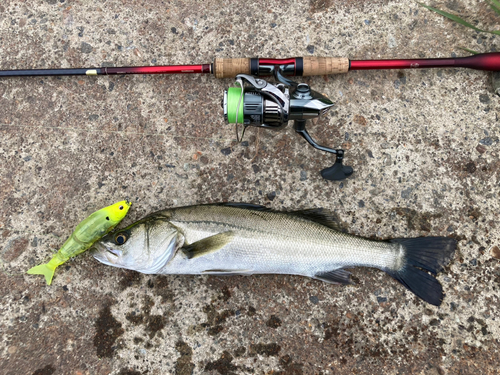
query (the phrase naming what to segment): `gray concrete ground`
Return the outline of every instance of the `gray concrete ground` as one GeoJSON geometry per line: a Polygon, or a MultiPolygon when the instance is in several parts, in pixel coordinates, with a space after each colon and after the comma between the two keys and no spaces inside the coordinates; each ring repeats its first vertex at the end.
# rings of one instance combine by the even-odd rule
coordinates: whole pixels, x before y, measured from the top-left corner
{"type": "MultiPolygon", "coordinates": [[[[318,171],[332,163],[333,158],[307,146],[290,128],[283,133],[249,130],[245,144],[236,144],[233,127],[224,124],[220,103],[223,90],[234,83],[209,76],[134,76],[3,79],[0,83],[0,247],[1,263],[0,366],[2,374],[324,374],[348,373],[365,374],[489,374],[498,373],[500,324],[499,197],[499,98],[492,93],[488,72],[442,69],[423,71],[373,71],[303,79],[336,102],[336,109],[312,126],[310,131],[325,143],[346,148],[346,163],[355,167],[355,176],[341,183],[322,180],[318,171]],[[294,276],[208,277],[142,275],[101,265],[86,253],[58,269],[51,287],[40,277],[25,274],[26,269],[48,260],[80,221],[93,211],[129,196],[134,203],[124,225],[164,207],[224,201],[244,201],[281,209],[323,207],[337,211],[353,234],[382,239],[415,236],[451,236],[459,239],[459,251],[451,265],[439,276],[447,296],[440,308],[425,304],[380,270],[355,269],[356,286],[342,287],[294,276]]],[[[353,59],[465,56],[459,46],[487,52],[498,48],[500,38],[459,27],[409,1],[326,0],[267,2],[86,0],[5,1],[0,2],[0,69],[208,63],[216,57],[344,56],[353,59]]],[[[457,0],[430,3],[466,16],[481,27],[495,27],[497,20],[484,2],[457,0]]]]}

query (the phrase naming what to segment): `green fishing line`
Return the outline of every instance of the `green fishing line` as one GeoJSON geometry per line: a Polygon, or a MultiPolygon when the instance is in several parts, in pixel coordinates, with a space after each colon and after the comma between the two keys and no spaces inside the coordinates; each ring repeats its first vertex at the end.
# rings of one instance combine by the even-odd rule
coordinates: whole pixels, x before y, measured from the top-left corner
{"type": "Polygon", "coordinates": [[[228,123],[236,123],[243,124],[244,120],[243,121],[244,116],[243,105],[243,97],[241,99],[242,91],[242,87],[230,87],[227,91],[227,113],[228,123]],[[240,103],[238,113],[238,118],[236,122],[236,114],[238,106],[238,103],[240,103]]]}

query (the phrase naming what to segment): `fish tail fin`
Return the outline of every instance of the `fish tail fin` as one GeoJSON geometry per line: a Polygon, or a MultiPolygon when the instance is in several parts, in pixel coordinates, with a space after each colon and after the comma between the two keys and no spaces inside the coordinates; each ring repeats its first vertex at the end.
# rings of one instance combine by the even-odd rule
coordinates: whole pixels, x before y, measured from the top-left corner
{"type": "Polygon", "coordinates": [[[404,248],[404,259],[402,267],[398,270],[385,269],[386,272],[401,283],[409,290],[425,301],[436,306],[440,305],[444,297],[442,286],[436,278],[428,273],[436,274],[442,270],[451,260],[454,254],[457,243],[455,239],[444,237],[420,237],[422,238],[402,239],[394,239],[389,242],[398,243],[404,248]]]}
{"type": "Polygon", "coordinates": [[[28,274],[39,274],[44,275],[46,281],[48,285],[50,285],[55,272],[55,268],[58,267],[48,263],[47,264],[43,264],[36,266],[32,268],[27,271],[28,274]]]}

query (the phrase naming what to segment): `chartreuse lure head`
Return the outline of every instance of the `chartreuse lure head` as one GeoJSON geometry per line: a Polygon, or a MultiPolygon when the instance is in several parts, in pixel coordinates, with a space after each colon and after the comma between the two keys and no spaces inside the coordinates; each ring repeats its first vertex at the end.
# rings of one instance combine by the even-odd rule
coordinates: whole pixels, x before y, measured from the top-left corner
{"type": "Polygon", "coordinates": [[[48,285],[50,285],[56,268],[71,258],[89,249],[93,244],[118,225],[128,212],[131,204],[127,199],[106,207],[95,212],[78,224],[74,231],[59,250],[48,263],[33,267],[26,272],[29,274],[40,274],[44,275],[48,285]]]}
{"type": "Polygon", "coordinates": [[[104,208],[99,211],[102,211],[109,216],[109,221],[114,224],[115,227],[126,215],[131,205],[131,203],[127,200],[123,200],[112,205],[104,208]]]}

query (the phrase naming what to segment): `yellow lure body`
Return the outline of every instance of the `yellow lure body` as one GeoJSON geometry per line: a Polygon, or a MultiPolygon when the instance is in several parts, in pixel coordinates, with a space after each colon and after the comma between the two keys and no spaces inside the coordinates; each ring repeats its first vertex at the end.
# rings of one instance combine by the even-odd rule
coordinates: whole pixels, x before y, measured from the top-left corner
{"type": "Polygon", "coordinates": [[[116,227],[127,214],[131,204],[128,200],[124,200],[107,207],[101,209],[93,213],[88,217],[79,223],[71,235],[48,263],[36,266],[27,271],[28,274],[40,274],[44,275],[48,285],[50,285],[56,268],[71,258],[89,249],[94,243],[116,227]]]}

